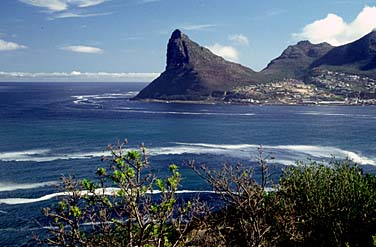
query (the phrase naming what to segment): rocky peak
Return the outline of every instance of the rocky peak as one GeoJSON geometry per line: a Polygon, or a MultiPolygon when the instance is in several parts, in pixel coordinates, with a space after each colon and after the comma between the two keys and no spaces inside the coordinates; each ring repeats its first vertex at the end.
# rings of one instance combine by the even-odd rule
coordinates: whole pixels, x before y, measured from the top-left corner
{"type": "Polygon", "coordinates": [[[290,45],[284,50],[280,56],[270,62],[267,67],[261,72],[266,76],[268,80],[277,80],[285,78],[290,78],[299,79],[303,78],[306,72],[314,61],[324,55],[334,47],[327,43],[313,44],[309,41],[301,41],[294,45],[290,45]]]}
{"type": "Polygon", "coordinates": [[[183,32],[180,31],[182,30],[177,29],[176,30],[175,29],[171,35],[170,41],[172,38],[172,40],[174,39],[178,39],[182,38],[183,34],[184,36],[183,32]]]}
{"type": "Polygon", "coordinates": [[[302,40],[304,41],[299,41],[297,44],[297,46],[304,47],[309,46],[307,47],[312,46],[312,43],[308,40],[302,40]]]}
{"type": "Polygon", "coordinates": [[[304,41],[301,41],[294,45],[289,46],[286,50],[282,53],[281,58],[295,58],[304,57],[309,56],[307,57],[317,58],[324,55],[326,53],[331,49],[333,48],[330,44],[326,43],[313,44],[309,41],[308,40],[304,41]]]}
{"type": "Polygon", "coordinates": [[[189,58],[187,46],[187,42],[189,42],[190,41],[188,37],[179,30],[177,28],[172,34],[170,39],[169,40],[167,50],[167,61],[166,70],[178,68],[183,66],[189,63],[189,58]]]}
{"type": "Polygon", "coordinates": [[[224,65],[231,62],[226,61],[221,57],[214,54],[208,49],[199,45],[193,41],[186,35],[184,33],[177,29],[172,34],[169,40],[167,48],[167,61],[166,70],[180,69],[184,68],[189,69],[195,68],[198,69],[202,68],[206,66],[214,66],[220,64],[224,65]]]}
{"type": "Polygon", "coordinates": [[[252,70],[239,64],[227,61],[221,57],[214,54],[208,49],[199,45],[193,41],[186,35],[179,30],[175,30],[170,37],[167,47],[167,61],[166,70],[148,86],[139,93],[135,98],[170,99],[205,99],[214,95],[222,95],[238,86],[247,85],[257,82],[256,73],[252,70]]]}

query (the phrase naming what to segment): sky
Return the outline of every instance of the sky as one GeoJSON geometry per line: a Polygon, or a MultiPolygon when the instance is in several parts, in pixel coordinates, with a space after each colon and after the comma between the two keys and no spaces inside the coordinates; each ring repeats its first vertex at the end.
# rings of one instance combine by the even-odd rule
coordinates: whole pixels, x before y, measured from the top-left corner
{"type": "Polygon", "coordinates": [[[279,56],[287,46],[295,44],[301,40],[308,40],[314,43],[327,42],[335,46],[354,41],[376,28],[376,1],[350,0],[317,0],[313,1],[291,0],[269,0],[263,1],[245,0],[68,0],[0,0],[0,81],[151,81],[164,70],[166,61],[166,46],[171,33],[176,29],[180,29],[193,40],[227,59],[244,65],[258,71],[266,67],[269,61],[279,56]]]}

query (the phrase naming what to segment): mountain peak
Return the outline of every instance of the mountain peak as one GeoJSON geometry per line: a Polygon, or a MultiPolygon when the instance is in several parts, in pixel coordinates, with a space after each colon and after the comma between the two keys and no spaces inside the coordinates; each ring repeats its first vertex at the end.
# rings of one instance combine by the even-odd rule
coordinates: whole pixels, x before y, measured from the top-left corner
{"type": "Polygon", "coordinates": [[[177,39],[182,38],[182,34],[184,34],[180,31],[182,30],[177,29],[175,30],[174,30],[172,34],[170,39],[177,39]]]}
{"type": "Polygon", "coordinates": [[[309,46],[313,44],[308,40],[302,40],[304,41],[299,41],[297,44],[297,46],[309,46]]]}
{"type": "Polygon", "coordinates": [[[163,99],[167,100],[176,99],[189,99],[193,100],[210,98],[213,95],[220,95],[238,86],[246,85],[256,82],[255,78],[256,72],[248,68],[241,65],[224,60],[223,58],[214,54],[208,49],[197,44],[181,31],[177,29],[172,33],[167,46],[167,61],[166,70],[156,79],[139,93],[135,98],[148,99],[163,99]]]}
{"type": "Polygon", "coordinates": [[[178,29],[176,29],[172,34],[169,40],[167,50],[167,63],[166,70],[181,67],[189,63],[189,59],[188,52],[187,43],[191,42],[189,38],[178,29]]]}
{"type": "Polygon", "coordinates": [[[270,62],[267,66],[262,72],[263,75],[266,76],[267,80],[279,80],[285,78],[290,78],[299,79],[303,78],[306,72],[314,61],[324,55],[333,48],[332,46],[327,43],[313,44],[310,41],[307,40],[298,42],[296,45],[290,45],[284,50],[280,56],[270,62]]]}

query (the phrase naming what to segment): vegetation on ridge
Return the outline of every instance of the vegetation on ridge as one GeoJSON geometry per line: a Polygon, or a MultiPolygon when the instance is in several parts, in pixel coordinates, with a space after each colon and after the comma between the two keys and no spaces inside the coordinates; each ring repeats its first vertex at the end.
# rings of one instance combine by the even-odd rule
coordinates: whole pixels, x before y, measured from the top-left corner
{"type": "Polygon", "coordinates": [[[144,170],[149,165],[144,146],[140,151],[125,149],[122,144],[112,149],[112,157],[108,159],[110,167],[97,169],[98,182],[86,180],[78,181],[68,178],[63,179],[66,196],[51,209],[45,207],[44,212],[49,221],[49,237],[40,243],[56,246],[374,246],[376,239],[376,176],[363,173],[361,168],[349,161],[335,161],[326,165],[313,162],[285,168],[278,183],[273,186],[268,168],[261,150],[259,159],[261,182],[255,179],[255,170],[241,165],[233,166],[224,165],[221,171],[213,171],[204,166],[197,166],[191,162],[191,168],[211,185],[217,196],[217,210],[209,210],[208,205],[198,198],[188,201],[181,200],[177,194],[181,177],[178,167],[174,164],[169,166],[169,176],[165,178],[158,178],[144,170]]]}

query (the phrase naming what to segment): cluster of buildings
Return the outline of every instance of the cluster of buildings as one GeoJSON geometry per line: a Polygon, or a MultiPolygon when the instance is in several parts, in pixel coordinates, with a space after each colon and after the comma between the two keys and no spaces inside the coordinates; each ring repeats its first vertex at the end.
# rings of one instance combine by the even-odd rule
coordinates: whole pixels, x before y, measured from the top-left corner
{"type": "Polygon", "coordinates": [[[340,95],[351,98],[356,98],[365,99],[376,98],[376,80],[364,75],[357,75],[340,72],[331,71],[325,70],[319,70],[312,75],[310,79],[310,83],[314,84],[321,88],[324,88],[337,95],[340,95]]]}
{"type": "Polygon", "coordinates": [[[331,96],[331,95],[319,90],[314,86],[305,84],[301,81],[293,79],[287,79],[281,81],[270,83],[257,84],[253,85],[235,88],[231,95],[231,102],[247,103],[274,104],[302,104],[306,102],[314,101],[318,99],[326,99],[331,96]]]}
{"type": "Polygon", "coordinates": [[[338,104],[345,105],[376,104],[376,80],[369,77],[325,70],[318,70],[309,78],[308,83],[294,79],[286,79],[271,83],[264,83],[245,86],[235,88],[232,92],[227,93],[224,100],[229,102],[240,103],[269,104],[338,104]]]}

